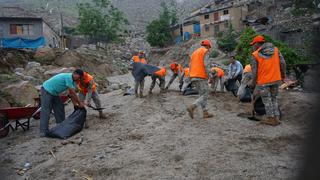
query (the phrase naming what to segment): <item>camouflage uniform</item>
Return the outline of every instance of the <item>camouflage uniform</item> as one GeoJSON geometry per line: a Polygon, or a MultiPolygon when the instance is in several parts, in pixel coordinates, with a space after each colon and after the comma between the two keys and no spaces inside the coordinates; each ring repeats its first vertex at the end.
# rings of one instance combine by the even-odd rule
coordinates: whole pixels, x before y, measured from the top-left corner
{"type": "Polygon", "coordinates": [[[185,77],[184,71],[181,76],[180,83],[180,91],[183,92],[187,89],[187,87],[191,84],[190,79],[189,77],[185,77]]]}
{"type": "Polygon", "coordinates": [[[220,85],[220,91],[223,92],[224,92],[224,78],[222,77],[214,76],[213,81],[211,84],[211,87],[215,93],[218,85],[219,83],[220,85]]]}
{"type": "MultiPolygon", "coordinates": [[[[201,107],[204,111],[207,110],[207,103],[209,92],[208,80],[207,79],[197,78],[191,78],[191,83],[194,84],[199,93],[199,98],[192,104],[196,106],[196,107],[201,106],[201,107]]],[[[207,53],[204,59],[205,65],[205,66],[207,74],[209,74],[210,70],[210,59],[208,54],[207,53]]]]}
{"type": "Polygon", "coordinates": [[[135,95],[138,96],[138,89],[139,89],[140,95],[141,97],[143,95],[144,85],[145,80],[144,79],[140,82],[135,81],[135,95]],[[140,87],[140,90],[139,88],[140,87]]]}
{"type": "MultiPolygon", "coordinates": [[[[277,99],[279,85],[282,81],[279,81],[275,82],[262,85],[257,85],[255,91],[258,95],[260,95],[265,106],[266,114],[267,117],[274,117],[279,118],[280,114],[277,99]]],[[[261,50],[259,52],[259,56],[263,57],[266,59],[270,58],[274,53],[274,45],[270,43],[265,43],[261,46],[261,50]]],[[[256,84],[257,77],[258,71],[258,63],[253,56],[251,60],[252,74],[252,86],[254,87],[256,84]]],[[[280,51],[279,50],[280,65],[281,75],[283,79],[285,76],[286,68],[286,64],[284,59],[280,51]]]]}
{"type": "Polygon", "coordinates": [[[160,89],[160,92],[164,92],[165,88],[165,77],[163,77],[153,76],[155,75],[151,76],[152,80],[152,82],[150,88],[149,93],[152,93],[152,91],[154,88],[156,84],[157,79],[159,79],[160,83],[159,85],[160,89]]]}

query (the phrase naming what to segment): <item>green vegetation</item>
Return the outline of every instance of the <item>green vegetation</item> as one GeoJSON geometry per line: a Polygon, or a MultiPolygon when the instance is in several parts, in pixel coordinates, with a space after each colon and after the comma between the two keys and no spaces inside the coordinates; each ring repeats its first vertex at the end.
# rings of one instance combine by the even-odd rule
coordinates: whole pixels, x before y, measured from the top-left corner
{"type": "Polygon", "coordinates": [[[123,32],[122,27],[129,22],[124,18],[124,17],[122,12],[113,6],[110,0],[93,0],[93,3],[82,3],[78,4],[79,21],[79,25],[77,27],[77,31],[82,34],[90,38],[94,43],[101,42],[111,42],[119,40],[119,34],[123,32]]]}
{"type": "Polygon", "coordinates": [[[215,50],[212,50],[210,54],[210,58],[215,58],[219,56],[219,52],[215,50]]]}
{"type": "MultiPolygon", "coordinates": [[[[236,58],[241,61],[242,64],[248,64],[250,61],[253,50],[252,46],[250,46],[250,43],[255,36],[257,35],[254,30],[250,28],[246,28],[242,33],[240,37],[240,41],[236,48],[236,52],[237,54],[236,58]]],[[[285,59],[287,64],[288,69],[291,69],[294,65],[308,63],[308,62],[305,57],[303,57],[297,53],[294,49],[291,48],[286,44],[282,42],[271,39],[269,36],[264,35],[266,42],[270,42],[274,44],[277,48],[278,47],[285,59]]]]}
{"type": "Polygon", "coordinates": [[[163,47],[172,43],[172,38],[171,34],[170,29],[171,26],[176,24],[177,22],[176,6],[174,1],[170,1],[170,9],[167,4],[164,1],[161,3],[162,11],[160,14],[158,19],[152,21],[147,27],[147,31],[148,35],[147,36],[147,40],[150,44],[152,46],[156,46],[163,47]]]}
{"type": "Polygon", "coordinates": [[[236,48],[237,44],[236,40],[237,34],[232,27],[233,26],[229,26],[229,27],[228,31],[223,34],[219,34],[218,37],[217,43],[220,49],[224,51],[225,52],[232,52],[236,48]]]}

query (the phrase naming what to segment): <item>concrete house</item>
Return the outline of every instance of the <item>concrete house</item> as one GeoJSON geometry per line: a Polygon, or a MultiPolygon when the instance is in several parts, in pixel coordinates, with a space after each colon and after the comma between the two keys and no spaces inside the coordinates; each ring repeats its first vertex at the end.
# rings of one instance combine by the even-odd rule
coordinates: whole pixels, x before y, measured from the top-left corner
{"type": "Polygon", "coordinates": [[[21,8],[17,7],[0,7],[0,47],[13,48],[28,48],[35,49],[44,46],[59,47],[59,43],[60,39],[59,35],[44,19],[33,14],[21,8]]]}
{"type": "MultiPolygon", "coordinates": [[[[187,20],[193,22],[193,25],[198,25],[201,33],[197,32],[198,36],[205,37],[211,36],[215,36],[218,32],[222,32],[227,30],[231,25],[236,31],[240,31],[244,29],[246,25],[243,21],[245,20],[248,14],[248,8],[246,0],[217,0],[212,3],[206,5],[191,12],[189,17],[184,20],[187,20]]],[[[184,23],[180,25],[180,27],[185,27],[183,32],[179,34],[184,34],[191,28],[188,28],[189,23],[184,23]]],[[[177,29],[174,29],[174,36],[176,37],[177,33],[177,29]]],[[[190,34],[195,34],[191,29],[190,34]]]]}

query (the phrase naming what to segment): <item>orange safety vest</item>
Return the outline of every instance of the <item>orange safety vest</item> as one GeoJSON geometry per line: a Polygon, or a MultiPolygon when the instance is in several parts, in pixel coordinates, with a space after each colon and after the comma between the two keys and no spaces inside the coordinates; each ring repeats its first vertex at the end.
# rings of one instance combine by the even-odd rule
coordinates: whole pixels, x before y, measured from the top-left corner
{"type": "Polygon", "coordinates": [[[259,49],[253,53],[252,54],[253,56],[256,60],[258,64],[257,83],[258,85],[262,85],[279,81],[283,78],[281,78],[280,61],[278,48],[275,47],[273,56],[267,59],[264,58],[259,56],[259,49]]]}
{"type": "Polygon", "coordinates": [[[184,71],[184,77],[189,77],[189,68],[185,68],[184,71]]]}
{"type": "Polygon", "coordinates": [[[167,68],[163,67],[162,68],[154,73],[154,75],[159,76],[157,77],[161,77],[161,78],[166,76],[166,69],[167,68]]]}
{"type": "Polygon", "coordinates": [[[221,68],[217,67],[214,67],[210,70],[212,71],[216,71],[217,73],[218,78],[219,77],[223,77],[225,74],[223,70],[221,68]]]}
{"type": "Polygon", "coordinates": [[[137,63],[138,62],[145,64],[147,64],[147,63],[145,59],[146,58],[141,58],[138,56],[133,56],[133,61],[137,63]]]}
{"type": "Polygon", "coordinates": [[[208,75],[206,72],[205,64],[204,60],[205,56],[208,51],[209,50],[204,47],[200,47],[200,48],[193,52],[192,57],[191,55],[190,68],[190,77],[193,78],[197,78],[208,79],[208,75]]]}
{"type": "Polygon", "coordinates": [[[182,67],[180,64],[172,63],[170,65],[170,69],[175,73],[173,74],[178,74],[179,72],[182,73],[183,72],[183,68],[182,67]]]}
{"type": "MultiPolygon", "coordinates": [[[[93,79],[93,77],[89,74],[86,72],[84,72],[83,79],[83,81],[77,81],[77,86],[80,92],[85,95],[88,93],[88,87],[90,83],[93,79]]],[[[97,86],[95,82],[94,81],[92,87],[91,87],[93,92],[95,91],[97,86]]]]}
{"type": "Polygon", "coordinates": [[[250,65],[246,65],[243,71],[243,73],[247,73],[252,72],[251,65],[249,64],[250,65]]]}

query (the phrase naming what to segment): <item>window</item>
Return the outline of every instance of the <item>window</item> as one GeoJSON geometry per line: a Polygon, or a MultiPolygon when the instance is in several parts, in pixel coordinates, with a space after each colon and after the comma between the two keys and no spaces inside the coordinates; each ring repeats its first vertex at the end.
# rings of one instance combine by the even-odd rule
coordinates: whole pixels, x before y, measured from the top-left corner
{"type": "Polygon", "coordinates": [[[210,30],[210,26],[209,25],[205,25],[205,31],[209,31],[210,30]]]}
{"type": "Polygon", "coordinates": [[[219,15],[217,11],[215,14],[214,12],[214,21],[218,21],[219,19],[219,15]]]}
{"type": "Polygon", "coordinates": [[[228,10],[224,10],[223,13],[225,15],[229,14],[228,10]]]}
{"type": "Polygon", "coordinates": [[[33,25],[31,24],[10,24],[10,34],[15,35],[33,35],[33,25]]]}
{"type": "Polygon", "coordinates": [[[220,31],[219,24],[216,24],[214,27],[214,32],[217,33],[220,31]]]}
{"type": "Polygon", "coordinates": [[[204,15],[204,19],[209,19],[209,14],[205,14],[207,15],[204,15]]]}

